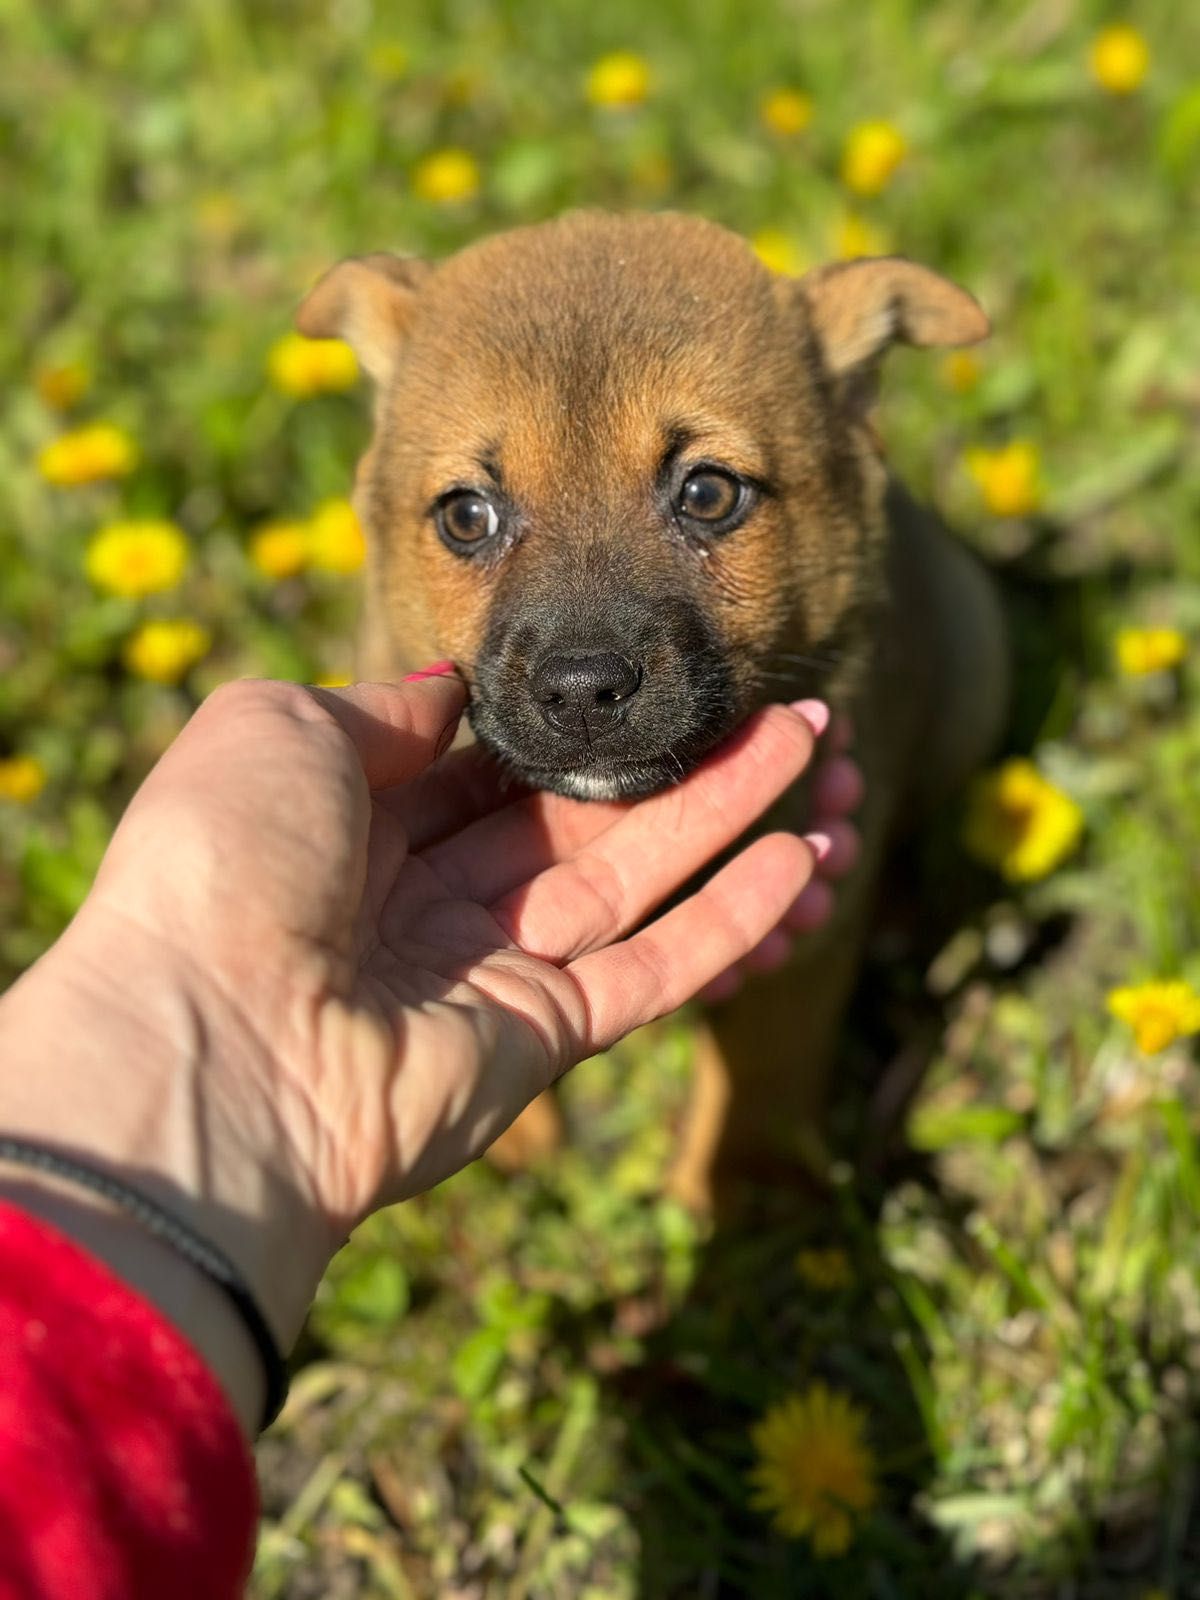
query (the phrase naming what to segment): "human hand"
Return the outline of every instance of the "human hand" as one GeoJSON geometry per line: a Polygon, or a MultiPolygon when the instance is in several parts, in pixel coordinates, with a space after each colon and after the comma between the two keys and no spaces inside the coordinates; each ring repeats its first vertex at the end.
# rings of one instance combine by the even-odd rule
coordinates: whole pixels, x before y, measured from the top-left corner
{"type": "Polygon", "coordinates": [[[842,715],[830,721],[828,710],[820,701],[803,702],[804,714],[816,732],[823,735],[807,795],[812,812],[810,830],[803,836],[814,852],[814,872],[794,903],[754,949],[706,985],[697,997],[710,1005],[720,1003],[738,993],[747,977],[776,971],[790,960],[797,938],[822,928],[834,910],[834,885],[851,871],[859,859],[859,833],[850,819],[863,800],[864,782],[861,770],[848,753],[853,742],[850,721],[842,715]]]}
{"type": "Polygon", "coordinates": [[[466,697],[456,677],[398,686],[366,685],[338,692],[267,683],[234,683],[212,695],[144,784],[118,828],[88,901],[59,946],[6,1000],[0,1020],[13,1069],[4,1087],[4,1124],[129,1169],[207,1234],[241,1265],[284,1345],[294,1337],[328,1256],[369,1209],[427,1187],[474,1157],[564,1068],[677,1005],[756,946],[796,902],[814,866],[810,848],[788,834],[758,839],[690,898],[634,933],[655,906],[736,837],[804,770],[814,739],[803,717],[777,706],[759,714],[677,788],[634,805],[583,803],[541,793],[512,799],[482,751],[460,751],[431,766],[452,736],[466,697]],[[56,1061],[71,1068],[68,1091],[46,1067],[56,1061]]]}

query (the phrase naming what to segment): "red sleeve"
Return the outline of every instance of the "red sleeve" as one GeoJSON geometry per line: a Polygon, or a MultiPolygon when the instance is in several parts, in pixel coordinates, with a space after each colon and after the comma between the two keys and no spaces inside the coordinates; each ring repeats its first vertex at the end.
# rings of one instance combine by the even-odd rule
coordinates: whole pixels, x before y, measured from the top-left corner
{"type": "Polygon", "coordinates": [[[232,1600],[241,1595],[253,1552],[257,1497],[252,1460],[231,1409],[215,1378],[173,1324],[81,1248],[49,1226],[12,1206],[0,1203],[0,1600],[232,1600]]]}

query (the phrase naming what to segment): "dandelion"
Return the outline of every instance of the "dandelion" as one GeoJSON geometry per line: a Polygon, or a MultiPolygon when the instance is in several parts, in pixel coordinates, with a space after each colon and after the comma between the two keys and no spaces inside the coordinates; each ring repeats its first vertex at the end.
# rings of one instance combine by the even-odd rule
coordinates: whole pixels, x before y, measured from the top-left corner
{"type": "Polygon", "coordinates": [[[309,398],[318,394],[348,390],[357,382],[359,375],[358,363],[352,348],[341,339],[309,339],[297,333],[288,333],[272,344],[267,357],[267,369],[270,380],[276,389],[295,398],[309,398]]]}
{"type": "Polygon", "coordinates": [[[328,673],[319,675],[315,680],[315,686],[325,688],[342,688],[347,687],[354,681],[349,675],[342,673],[328,673]]]}
{"type": "Polygon", "coordinates": [[[876,120],[861,123],[852,128],[844,146],[841,164],[841,180],[853,193],[864,196],[876,195],[884,190],[908,153],[908,144],[900,130],[887,121],[876,120]]]}
{"type": "Polygon", "coordinates": [[[1111,94],[1121,96],[1135,92],[1147,77],[1150,61],[1149,48],[1143,35],[1135,28],[1126,24],[1116,24],[1103,29],[1093,38],[1089,51],[1089,65],[1092,76],[1098,85],[1111,94]]]}
{"type": "Polygon", "coordinates": [[[189,548],[185,536],[175,524],[165,520],[144,519],[115,521],[101,528],[89,543],[85,559],[87,576],[99,589],[127,598],[136,598],[170,589],[180,581],[189,559],[189,548]]]}
{"type": "Polygon", "coordinates": [[[822,1249],[814,1248],[801,1249],[795,1259],[795,1267],[802,1280],[812,1288],[825,1291],[834,1291],[849,1287],[852,1281],[852,1275],[849,1259],[841,1248],[831,1247],[822,1249]]]}
{"type": "Polygon", "coordinates": [[[969,792],[963,832],[963,845],[974,858],[999,871],[1009,882],[1032,881],[1045,877],[1076,848],[1083,831],[1083,814],[1077,804],[1064,792],[1047,780],[1030,759],[1012,758],[993,771],[979,776],[969,792]]]}
{"type": "Polygon", "coordinates": [[[1119,670],[1124,676],[1137,677],[1168,671],[1181,663],[1187,653],[1187,639],[1178,629],[1166,627],[1142,628],[1129,627],[1119,630],[1115,639],[1114,648],[1119,670]]]}
{"type": "Polygon", "coordinates": [[[775,1526],[788,1537],[808,1537],[817,1556],[837,1556],[849,1549],[859,1521],[876,1501],[875,1456],[863,1437],[867,1414],[847,1397],[818,1382],[774,1405],[750,1432],[759,1459],[751,1474],[756,1508],[772,1512],[775,1526]]]}
{"type": "Polygon", "coordinates": [[[806,270],[808,262],[804,253],[793,237],[781,229],[769,227],[758,230],[752,237],[750,243],[759,260],[771,271],[788,276],[798,276],[806,270]]]}
{"type": "Polygon", "coordinates": [[[211,633],[200,624],[189,619],[159,619],[144,622],[126,643],[122,658],[128,670],[137,677],[163,684],[176,684],[210,650],[212,642],[211,633]]]}
{"type": "Polygon", "coordinates": [[[42,791],[47,781],[46,769],[41,761],[26,753],[0,759],[0,799],[22,805],[31,804],[42,791]]]}
{"type": "Polygon", "coordinates": [[[365,542],[360,522],[350,502],[343,499],[333,499],[320,504],[309,523],[307,540],[309,560],[314,567],[334,573],[348,573],[360,568],[365,558],[365,542]]]}
{"type": "Polygon", "coordinates": [[[760,119],[769,131],[782,138],[794,137],[805,131],[813,119],[814,107],[811,97],[799,90],[783,87],[770,89],[762,98],[759,107],[760,119]]]}
{"type": "Polygon", "coordinates": [[[307,565],[309,558],[309,531],[303,523],[296,521],[278,521],[265,524],[252,535],[248,552],[250,562],[264,577],[274,580],[283,580],[296,575],[307,565]]]}
{"type": "Polygon", "coordinates": [[[72,410],[86,394],[91,385],[91,374],[86,365],[78,360],[54,365],[38,369],[34,377],[34,386],[42,402],[51,410],[62,413],[72,410]]]}
{"type": "Polygon", "coordinates": [[[855,213],[847,212],[840,217],[833,230],[832,246],[839,259],[848,260],[887,254],[891,247],[890,236],[883,230],[855,213]]]}
{"type": "Polygon", "coordinates": [[[46,481],[57,486],[74,487],[126,476],[133,470],[137,456],[136,447],[128,434],[112,424],[96,423],[65,433],[41,449],[37,458],[38,471],[46,481]]]}
{"type": "Polygon", "coordinates": [[[418,198],[433,204],[447,205],[465,202],[475,197],[480,188],[481,178],[479,166],[473,155],[464,149],[449,147],[430,154],[418,164],[413,174],[412,187],[418,198]]]}
{"type": "Polygon", "coordinates": [[[1040,459],[1037,447],[1028,440],[1015,440],[997,449],[977,447],[966,452],[965,462],[967,470],[978,486],[988,510],[1000,517],[1020,517],[1032,513],[1041,503],[1040,459]]]}
{"type": "Polygon", "coordinates": [[[604,109],[620,109],[638,106],[645,101],[650,91],[651,77],[649,66],[645,59],[631,51],[616,51],[599,58],[589,70],[585,84],[586,97],[592,105],[604,109]]]}
{"type": "Polygon", "coordinates": [[[1200,1032],[1200,993],[1184,980],[1151,981],[1136,985],[1116,988],[1106,997],[1109,1013],[1132,1028],[1138,1050],[1147,1055],[1159,1053],[1180,1038],[1200,1032]]]}
{"type": "Polygon", "coordinates": [[[939,375],[944,385],[954,393],[962,395],[970,393],[978,386],[983,370],[982,362],[974,352],[967,350],[956,350],[948,353],[939,364],[939,375]]]}

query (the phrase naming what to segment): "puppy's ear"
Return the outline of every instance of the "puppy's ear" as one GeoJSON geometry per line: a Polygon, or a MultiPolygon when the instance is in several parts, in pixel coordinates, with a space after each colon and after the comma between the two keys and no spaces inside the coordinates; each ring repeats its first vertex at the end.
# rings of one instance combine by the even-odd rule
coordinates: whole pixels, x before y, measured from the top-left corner
{"type": "Polygon", "coordinates": [[[424,260],[385,253],[377,253],[342,261],[324,274],[300,305],[295,320],[299,332],[313,338],[343,338],[353,349],[361,365],[378,386],[386,385],[395,371],[399,352],[418,288],[432,269],[424,260]]]}
{"type": "Polygon", "coordinates": [[[975,343],[989,335],[989,320],[975,299],[966,291],[932,271],[901,257],[863,258],[815,269],[798,282],[828,371],[838,378],[870,375],[888,346],[897,340],[918,346],[955,346],[975,343]]]}

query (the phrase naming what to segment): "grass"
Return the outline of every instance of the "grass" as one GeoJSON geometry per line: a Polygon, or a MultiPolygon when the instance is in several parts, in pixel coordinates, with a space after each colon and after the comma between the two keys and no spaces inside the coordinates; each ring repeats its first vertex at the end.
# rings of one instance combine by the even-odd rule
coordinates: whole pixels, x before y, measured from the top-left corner
{"type": "Polygon", "coordinates": [[[79,901],[119,806],[202,694],[237,672],[311,677],[350,670],[354,580],[318,572],[271,583],[246,558],[251,530],[345,492],[367,429],[362,395],[291,401],[265,382],[265,355],[311,278],[339,255],[392,245],[437,255],[483,233],[583,203],[693,208],[746,233],[780,229],[798,260],[829,256],[848,218],[975,288],[997,324],[974,387],[957,393],[936,358],[901,353],[890,366],[881,421],[899,470],[994,563],[1009,593],[1021,667],[1010,748],[1029,753],[1085,810],[1085,845],[1046,880],[1016,890],[962,863],[949,816],[893,884],[845,1047],[846,1096],[833,1117],[834,1183],[823,1200],[787,1201],[752,1233],[709,1239],[658,1194],[688,1082],[689,1022],[675,1018],[579,1071],[565,1094],[574,1143],[543,1170],[509,1182],[480,1167],[365,1226],[334,1263],[312,1315],[287,1412],[260,1446],[265,1511],[254,1600],[451,1596],[578,1600],[712,1596],[1184,1596],[1200,1588],[1196,1405],[1200,1376],[1200,1098],[1188,1043],[1146,1059],[1104,1008],[1108,988],[1152,974],[1200,978],[1200,728],[1194,643],[1200,635],[1200,304],[1196,292],[1200,14],[1162,0],[1133,0],[1125,15],[1149,38],[1153,68],[1137,94],[1109,96],[1087,74],[1088,41],[1114,14],[1098,0],[881,0],[866,11],[820,0],[587,8],[417,0],[402,12],[361,4],[7,2],[0,102],[0,291],[0,752],[34,755],[48,782],[29,806],[0,804],[0,969],[11,976],[47,944],[79,901]],[[748,1428],[772,1401],[819,1375],[866,1407],[883,1492],[845,1557],[823,1563],[747,1506],[748,1428]],[[32,463],[64,422],[37,395],[37,376],[66,362],[91,374],[76,415],[117,421],[137,439],[142,465],[122,485],[52,490],[32,463]],[[100,597],[82,575],[87,537],[117,513],[175,517],[195,552],[182,586],[147,603],[100,597]],[[1046,488],[1034,516],[991,518],[963,464],[964,451],[1020,437],[1035,443],[1046,488]],[[178,687],[132,678],[121,645],[143,615],[195,616],[213,633],[213,649],[178,687]],[[879,116],[903,129],[911,154],[879,197],[850,201],[836,175],[846,131],[879,116]],[[1116,629],[1153,620],[1181,629],[1193,650],[1178,673],[1128,681],[1112,663],[1116,629]],[[646,104],[621,114],[590,108],[581,88],[590,63],[614,47],[639,51],[653,71],[646,104]],[[441,207],[413,194],[414,165],[447,145],[472,151],[483,175],[477,198],[441,207]],[[813,95],[811,128],[788,141],[761,126],[759,96],[780,83],[813,95]],[[849,1280],[821,1290],[796,1272],[801,1245],[843,1250],[849,1280]]]}

